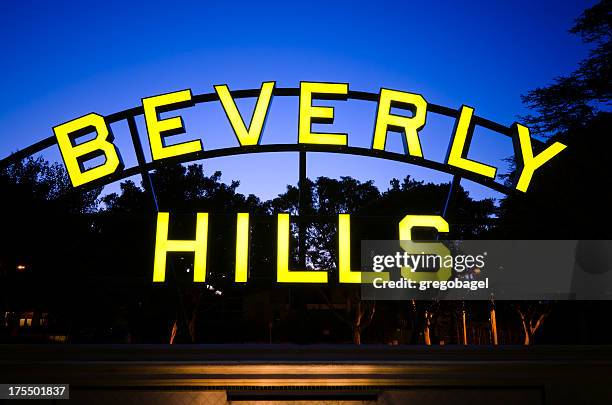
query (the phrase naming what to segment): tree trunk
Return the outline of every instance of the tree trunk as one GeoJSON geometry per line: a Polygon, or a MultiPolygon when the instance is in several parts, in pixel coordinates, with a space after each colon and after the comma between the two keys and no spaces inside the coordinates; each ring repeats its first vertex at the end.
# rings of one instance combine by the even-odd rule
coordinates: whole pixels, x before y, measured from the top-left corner
{"type": "Polygon", "coordinates": [[[420,329],[420,323],[418,319],[418,313],[417,309],[416,300],[412,298],[410,307],[411,309],[411,332],[409,340],[408,340],[410,344],[414,344],[418,343],[418,333],[420,329]]]}
{"type": "Polygon", "coordinates": [[[523,344],[526,346],[529,346],[531,342],[530,335],[529,331],[524,321],[523,322],[524,336],[524,340],[523,344]]]}
{"type": "Polygon", "coordinates": [[[424,336],[425,344],[428,346],[432,345],[431,344],[430,331],[430,316],[428,312],[426,310],[425,315],[425,321],[424,336]]]}
{"type": "Polygon", "coordinates": [[[467,340],[466,321],[466,311],[464,310],[462,310],[462,317],[463,335],[463,345],[467,346],[467,340]]]}
{"type": "Polygon", "coordinates": [[[376,310],[376,304],[377,303],[373,302],[369,305],[364,307],[364,305],[361,300],[358,300],[356,304],[354,320],[353,321],[353,343],[359,345],[361,344],[361,335],[363,330],[369,326],[372,321],[374,315],[376,310]],[[364,322],[364,317],[367,318],[364,322]],[[365,313],[370,312],[367,314],[365,313]]]}
{"type": "Polygon", "coordinates": [[[530,316],[527,320],[521,309],[516,309],[519,314],[523,328],[524,334],[524,345],[529,346],[533,340],[533,336],[535,333],[541,326],[548,314],[548,311],[543,312],[538,318],[534,325],[533,321],[533,317],[530,316]]]}
{"type": "Polygon", "coordinates": [[[525,315],[518,308],[517,311],[519,314],[524,334],[524,339],[523,343],[526,347],[530,345],[530,332],[526,322],[525,315]]]}
{"type": "Polygon", "coordinates": [[[195,331],[197,316],[197,308],[194,308],[192,315],[188,323],[188,328],[189,334],[191,341],[191,343],[195,343],[196,339],[195,338],[195,331]]]}
{"type": "Polygon", "coordinates": [[[178,321],[175,320],[172,326],[171,331],[169,344],[174,344],[174,341],[176,337],[178,327],[177,324],[178,321]]]}
{"type": "Polygon", "coordinates": [[[361,322],[363,315],[363,306],[361,300],[358,299],[355,305],[355,311],[353,327],[353,343],[357,345],[361,345],[361,322]]]}
{"type": "Polygon", "coordinates": [[[497,346],[498,344],[498,337],[497,332],[496,317],[495,308],[491,306],[490,314],[490,318],[492,337],[492,341],[493,345],[497,346]]]}
{"type": "Polygon", "coordinates": [[[353,330],[353,343],[357,345],[361,345],[361,332],[359,327],[355,327],[353,330]]]}

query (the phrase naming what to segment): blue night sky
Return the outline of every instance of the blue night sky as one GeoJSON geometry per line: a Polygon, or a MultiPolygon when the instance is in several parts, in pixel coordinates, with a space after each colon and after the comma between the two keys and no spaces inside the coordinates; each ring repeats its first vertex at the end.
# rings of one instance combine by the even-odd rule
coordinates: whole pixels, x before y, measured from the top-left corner
{"type": "MultiPolygon", "coordinates": [[[[300,80],[348,82],[351,89],[376,92],[382,87],[421,93],[429,102],[457,108],[464,104],[475,107],[477,115],[508,125],[526,112],[519,97],[530,89],[550,83],[553,77],[571,72],[589,49],[568,31],[576,17],[596,1],[486,1],[372,2],[366,6],[355,2],[246,2],[117,2],[5,1],[0,3],[0,28],[3,53],[0,107],[0,158],[52,134],[53,126],[90,112],[108,114],[138,105],[143,97],[189,88],[196,94],[212,92],[214,84],[227,83],[231,89],[258,88],[262,81],[276,80],[278,87],[298,87],[300,80]]],[[[241,180],[239,191],[270,199],[298,180],[298,162],[296,154],[273,154],[213,159],[204,164],[208,174],[221,169],[224,181],[241,180]]],[[[359,157],[309,154],[308,177],[351,175],[363,180],[373,179],[381,189],[386,189],[391,178],[411,175],[426,181],[449,181],[449,176],[414,166],[359,157]]],[[[175,140],[201,138],[206,149],[238,145],[218,102],[181,111],[188,132],[175,140]]],[[[376,104],[357,101],[324,103],[336,107],[336,122],[331,126],[314,126],[319,131],[349,133],[349,145],[370,146],[376,104]]],[[[276,97],[273,102],[261,143],[288,143],[297,142],[297,99],[276,97]]],[[[509,139],[486,130],[477,130],[468,157],[501,167],[500,174],[507,170],[503,159],[513,153],[509,139]]],[[[425,158],[443,160],[453,124],[452,120],[431,115],[421,137],[425,158]]],[[[112,127],[127,167],[135,162],[124,125],[112,127]]],[[[463,181],[476,198],[497,195],[480,186],[463,181]]],[[[389,134],[388,149],[401,152],[400,134],[389,134]]],[[[248,120],[255,100],[241,100],[238,104],[248,120]]],[[[56,161],[60,154],[54,149],[44,156],[56,161]]],[[[146,132],[140,120],[141,136],[146,132]]]]}

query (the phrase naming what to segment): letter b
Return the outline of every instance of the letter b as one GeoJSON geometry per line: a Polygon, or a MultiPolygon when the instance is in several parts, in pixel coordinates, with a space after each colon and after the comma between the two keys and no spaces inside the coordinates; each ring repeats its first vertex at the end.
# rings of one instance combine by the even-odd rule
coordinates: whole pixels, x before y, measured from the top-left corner
{"type": "Polygon", "coordinates": [[[103,117],[95,113],[91,113],[81,117],[57,126],[53,128],[61,154],[71,181],[74,188],[111,174],[115,172],[121,165],[120,155],[112,142],[113,136],[103,117]],[[85,169],[85,162],[99,156],[104,156],[106,162],[89,169],[85,169]],[[97,135],[94,139],[77,144],[75,138],[95,131],[97,135]]]}

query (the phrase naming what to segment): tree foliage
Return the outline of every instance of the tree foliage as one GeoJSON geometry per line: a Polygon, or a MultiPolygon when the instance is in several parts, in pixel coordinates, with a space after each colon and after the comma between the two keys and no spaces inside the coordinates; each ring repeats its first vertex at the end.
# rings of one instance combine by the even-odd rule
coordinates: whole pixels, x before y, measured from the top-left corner
{"type": "Polygon", "coordinates": [[[84,192],[74,192],[72,185],[63,166],[58,163],[51,163],[40,157],[29,157],[13,164],[0,171],[0,185],[12,198],[6,199],[5,203],[15,202],[19,205],[24,204],[39,204],[54,205],[56,209],[67,212],[78,213],[88,213],[96,211],[98,206],[98,198],[102,190],[100,187],[93,190],[84,192]]]}
{"type": "Polygon", "coordinates": [[[610,98],[612,90],[612,0],[603,0],[594,6],[584,11],[576,21],[570,32],[581,36],[584,42],[592,45],[588,58],[580,62],[578,67],[572,74],[556,77],[551,85],[534,89],[522,97],[523,102],[537,113],[523,117],[524,122],[529,125],[534,133],[549,136],[568,132],[579,128],[591,120],[600,112],[610,108],[610,98]]]}

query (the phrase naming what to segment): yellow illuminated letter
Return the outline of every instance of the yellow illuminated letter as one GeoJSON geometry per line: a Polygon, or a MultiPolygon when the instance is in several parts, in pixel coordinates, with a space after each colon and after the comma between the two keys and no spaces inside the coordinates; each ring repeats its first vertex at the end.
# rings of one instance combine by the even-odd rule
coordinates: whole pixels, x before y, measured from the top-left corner
{"type": "Polygon", "coordinates": [[[121,166],[121,160],[118,151],[112,142],[113,136],[103,117],[97,114],[91,113],[53,128],[66,169],[73,186],[76,187],[113,173],[121,166]],[[86,170],[84,164],[88,160],[99,156],[104,156],[106,161],[102,164],[86,170]],[[94,139],[78,144],[74,143],[76,137],[96,131],[97,135],[94,139]]]}
{"type": "Polygon", "coordinates": [[[153,160],[158,160],[190,153],[202,151],[202,144],[200,140],[196,140],[172,145],[166,145],[164,137],[181,134],[185,132],[183,120],[180,116],[164,119],[160,119],[159,110],[166,111],[193,105],[192,101],[191,89],[175,92],[142,99],[142,102],[152,156],[153,160]]]}
{"type": "Polygon", "coordinates": [[[378,150],[385,150],[387,134],[388,130],[399,132],[404,132],[405,136],[404,143],[405,150],[410,156],[423,157],[418,132],[425,125],[426,119],[427,107],[427,103],[421,95],[382,88],[380,94],[379,102],[372,148],[378,150]],[[410,110],[414,113],[412,117],[408,117],[391,114],[391,107],[397,107],[410,110]]]}
{"type": "Polygon", "coordinates": [[[430,255],[437,255],[441,257],[442,266],[435,272],[413,272],[410,267],[402,267],[401,274],[403,278],[416,281],[439,280],[448,280],[452,274],[452,267],[444,267],[444,258],[450,254],[449,249],[441,243],[418,243],[412,242],[412,229],[416,227],[427,228],[433,228],[440,232],[449,232],[449,225],[441,216],[433,215],[406,215],[399,224],[399,235],[400,243],[403,249],[410,254],[415,255],[423,254],[430,255]]]}
{"type": "Polygon", "coordinates": [[[338,260],[339,268],[339,283],[371,283],[375,277],[387,281],[389,280],[389,274],[387,273],[352,271],[351,268],[350,232],[350,214],[339,214],[338,236],[339,238],[339,256],[338,260]]]}
{"type": "Polygon", "coordinates": [[[272,97],[275,82],[263,82],[260,93],[248,129],[246,127],[243,119],[229,90],[227,85],[220,85],[214,86],[226,114],[237,138],[239,142],[240,146],[258,145],[260,141],[262,130],[264,126],[272,97]]]}
{"type": "Polygon", "coordinates": [[[453,166],[490,178],[495,178],[497,169],[496,168],[473,160],[467,159],[467,154],[473,133],[473,128],[471,124],[474,109],[468,106],[461,106],[460,115],[456,122],[454,132],[451,141],[451,145],[447,160],[447,164],[453,166]]]}
{"type": "Polygon", "coordinates": [[[237,220],[236,245],[235,282],[247,282],[248,274],[249,243],[249,213],[238,213],[237,220]]]}
{"type": "Polygon", "coordinates": [[[515,145],[514,149],[517,156],[517,168],[520,172],[520,176],[515,189],[526,192],[528,188],[534,173],[537,169],[565,149],[567,146],[559,142],[555,142],[537,155],[534,157],[531,141],[529,129],[521,124],[515,124],[518,137],[514,137],[515,145]],[[520,156],[516,153],[520,150],[520,156]]]}
{"type": "Polygon", "coordinates": [[[196,221],[196,236],[195,240],[168,240],[169,218],[169,213],[165,212],[159,212],[158,214],[155,249],[153,282],[164,282],[166,270],[167,253],[172,252],[194,252],[194,282],[204,282],[206,277],[207,240],[208,226],[208,213],[198,213],[196,221]]]}
{"type": "Polygon", "coordinates": [[[288,283],[327,283],[328,278],[326,272],[318,271],[289,271],[289,243],[290,223],[289,214],[281,213],[278,217],[277,246],[277,282],[288,283]]]}
{"type": "Polygon", "coordinates": [[[300,82],[300,88],[299,111],[299,125],[298,142],[301,144],[317,144],[340,145],[347,145],[347,134],[343,133],[312,133],[312,123],[317,123],[332,124],[334,120],[334,107],[328,107],[312,106],[313,95],[320,95],[325,99],[338,99],[345,100],[348,93],[348,84],[343,83],[300,82]]]}

